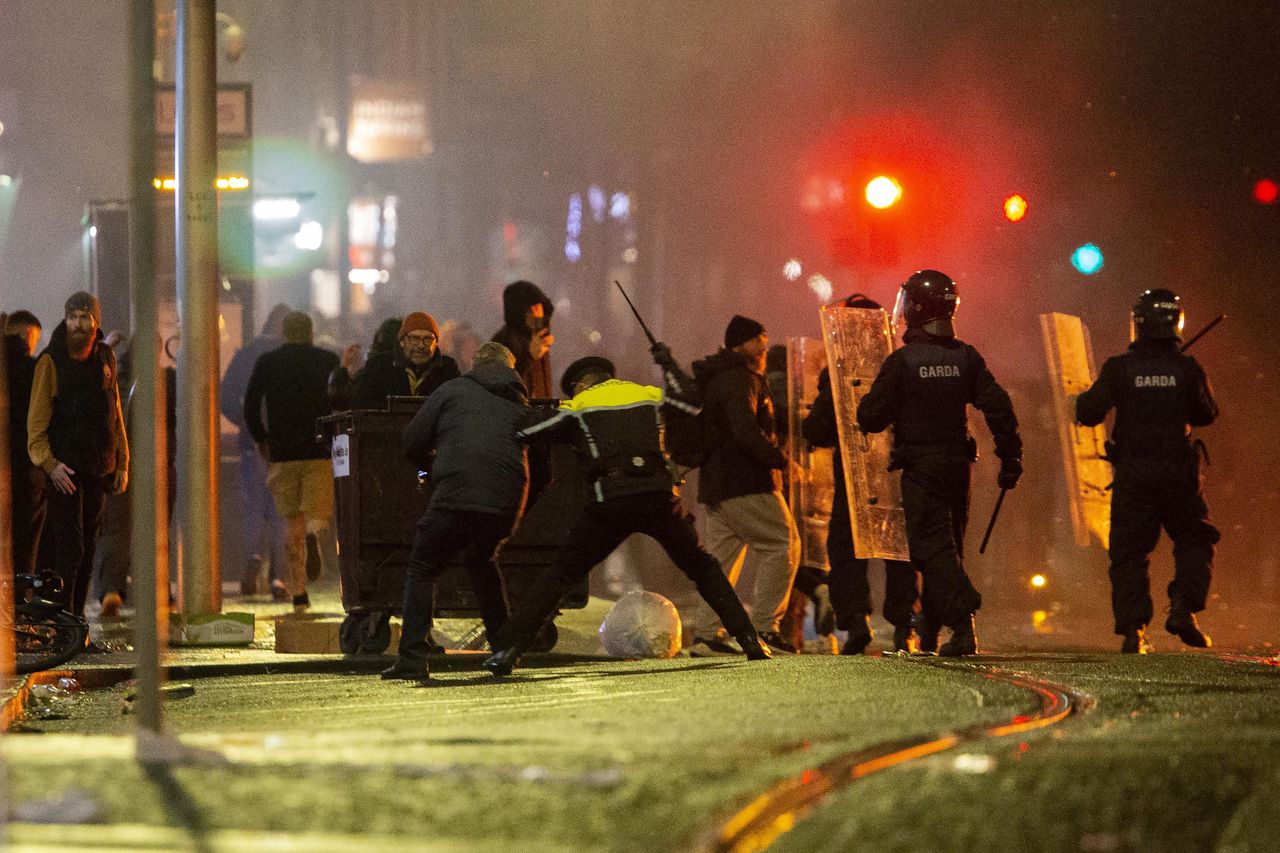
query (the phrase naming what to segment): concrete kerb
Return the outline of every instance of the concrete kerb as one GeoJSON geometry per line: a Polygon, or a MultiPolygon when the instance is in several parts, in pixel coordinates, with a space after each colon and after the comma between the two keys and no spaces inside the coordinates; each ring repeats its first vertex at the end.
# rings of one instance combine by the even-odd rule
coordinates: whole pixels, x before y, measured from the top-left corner
{"type": "MultiPolygon", "coordinates": [[[[309,657],[271,661],[222,661],[171,665],[165,668],[165,681],[188,680],[247,675],[331,674],[371,675],[381,672],[395,657],[391,655],[309,657]]],[[[14,724],[22,719],[33,688],[38,685],[55,685],[61,677],[75,678],[83,691],[109,688],[134,677],[134,666],[121,664],[109,664],[50,670],[29,674],[5,699],[0,711],[0,733],[8,732],[14,724]]],[[[489,653],[485,651],[450,650],[446,655],[435,655],[430,658],[432,672],[479,668],[479,664],[489,653]]],[[[532,653],[522,664],[523,670],[588,661],[611,660],[607,656],[557,653],[532,653]]]]}

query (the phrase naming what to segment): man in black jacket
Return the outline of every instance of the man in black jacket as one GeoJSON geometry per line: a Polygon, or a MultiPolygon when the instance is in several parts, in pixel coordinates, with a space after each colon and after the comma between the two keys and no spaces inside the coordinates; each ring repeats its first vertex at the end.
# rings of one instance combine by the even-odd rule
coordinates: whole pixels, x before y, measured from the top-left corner
{"type": "MultiPolygon", "coordinates": [[[[781,490],[781,470],[788,465],[787,457],[778,445],[773,405],[765,372],[769,336],[760,322],[736,315],[726,327],[723,350],[694,364],[694,373],[702,393],[707,436],[707,456],[699,472],[698,502],[707,506],[707,548],[735,586],[748,548],[757,558],[751,611],[753,622],[762,639],[777,651],[792,653],[797,650],[778,632],[800,560],[799,535],[781,490]]],[[[699,605],[689,619],[695,641],[690,653],[704,655],[733,653],[737,650],[721,633],[713,613],[699,605]]]]}
{"type": "MultiPolygon", "coordinates": [[[[872,598],[868,575],[868,560],[855,556],[851,519],[829,369],[824,368],[818,380],[818,394],[801,426],[804,437],[811,446],[834,448],[832,463],[834,489],[826,544],[829,566],[828,587],[837,627],[849,633],[841,654],[863,654],[874,637],[871,627],[872,598]]],[[[919,592],[917,574],[910,562],[884,559],[885,576],[884,617],[894,628],[893,645],[895,651],[910,652],[919,592]]],[[[880,309],[880,304],[858,293],[843,301],[844,307],[880,309]]]]}
{"type": "Polygon", "coordinates": [[[871,388],[857,408],[858,426],[863,432],[876,433],[894,427],[893,465],[902,467],[902,493],[910,557],[923,576],[923,621],[919,645],[924,652],[936,649],[938,626],[949,627],[953,636],[937,651],[944,656],[972,655],[978,650],[973,618],[982,601],[962,565],[964,535],[968,518],[971,463],[976,459],[976,446],[967,431],[967,405],[981,410],[992,433],[1001,465],[998,482],[1001,488],[1012,489],[1020,478],[1022,445],[1012,404],[975,348],[956,339],[952,320],[959,300],[954,281],[938,270],[922,270],[911,275],[901,288],[894,318],[905,318],[904,346],[887,356],[871,388]]]}
{"type": "MultiPolygon", "coordinates": [[[[296,613],[311,607],[306,588],[306,551],[308,534],[315,536],[315,542],[330,541],[326,535],[333,514],[334,488],[328,450],[316,439],[316,420],[330,413],[327,387],[329,375],[338,364],[338,356],[312,345],[312,322],[308,315],[293,311],[284,317],[283,330],[285,344],[261,357],[255,365],[245,395],[243,416],[247,427],[268,465],[267,480],[279,514],[285,523],[285,559],[289,569],[289,590],[296,613]],[[262,421],[262,407],[265,400],[267,422],[262,421]]],[[[332,567],[337,561],[327,545],[318,546],[321,567],[332,567]]]]}
{"type": "Polygon", "coordinates": [[[1208,426],[1218,417],[1218,409],[1204,371],[1194,358],[1179,351],[1184,317],[1178,297],[1166,289],[1145,290],[1132,310],[1133,341],[1126,353],[1107,359],[1095,383],[1076,399],[1076,419],[1087,427],[1102,423],[1112,407],[1116,410],[1111,458],[1115,473],[1111,500],[1110,573],[1115,632],[1123,636],[1122,653],[1146,653],[1146,627],[1153,615],[1148,573],[1149,558],[1163,527],[1173,541],[1174,578],[1168,588],[1170,608],[1165,628],[1192,647],[1208,647],[1212,641],[1199,627],[1194,614],[1204,609],[1210,583],[1214,548],[1221,534],[1210,522],[1201,487],[1199,446],[1189,438],[1190,427],[1208,426]]]}
{"type": "Polygon", "coordinates": [[[478,601],[487,636],[496,639],[509,614],[503,581],[493,558],[498,547],[511,534],[522,510],[527,488],[527,466],[524,444],[516,439],[516,431],[529,406],[525,389],[514,368],[515,358],[503,345],[491,341],[477,351],[474,368],[464,376],[444,384],[426,400],[403,433],[408,459],[431,474],[432,491],[427,510],[418,524],[410,559],[404,596],[402,632],[397,662],[381,674],[384,679],[426,680],[429,633],[434,609],[435,581],[460,551],[478,601]]]}
{"type": "Polygon", "coordinates": [[[433,317],[426,312],[416,311],[406,316],[400,326],[397,347],[392,351],[372,356],[357,376],[354,405],[357,408],[383,409],[389,396],[426,397],[444,383],[461,375],[455,360],[441,352],[438,345],[439,329],[433,317]]]}
{"type": "Polygon", "coordinates": [[[11,478],[10,482],[12,521],[12,555],[14,572],[21,574],[33,574],[36,570],[37,554],[47,512],[46,493],[46,474],[33,464],[27,450],[28,441],[27,420],[36,362],[34,355],[42,330],[39,320],[30,311],[20,310],[8,315],[4,330],[4,344],[6,348],[9,409],[8,435],[11,478]]]}
{"type": "Polygon", "coordinates": [[[665,370],[666,390],[615,379],[613,364],[601,357],[587,356],[568,366],[560,385],[567,400],[548,418],[534,413],[518,437],[534,441],[570,441],[586,467],[590,498],[539,583],[508,622],[494,654],[483,664],[494,675],[508,675],[568,591],[633,533],[643,533],[657,541],[680,570],[695,583],[697,590],[752,660],[771,657],[714,558],[700,546],[692,520],[680,502],[677,483],[663,440],[662,409],[670,406],[698,414],[692,381],[681,371],[665,345],[656,343],[652,349],[656,362],[665,370]]]}
{"type": "Polygon", "coordinates": [[[128,448],[118,390],[115,359],[100,330],[101,310],[96,296],[77,291],[65,303],[64,318],[36,363],[27,422],[30,461],[44,470],[53,488],[48,491],[48,515],[46,533],[53,543],[55,569],[63,579],[63,594],[72,614],[83,616],[106,495],[123,493],[127,487],[128,448]]]}

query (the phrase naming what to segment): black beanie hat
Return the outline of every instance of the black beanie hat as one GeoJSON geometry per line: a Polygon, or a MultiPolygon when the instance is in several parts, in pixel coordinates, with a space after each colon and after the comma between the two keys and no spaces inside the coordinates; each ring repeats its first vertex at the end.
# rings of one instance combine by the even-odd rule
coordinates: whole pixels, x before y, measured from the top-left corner
{"type": "Polygon", "coordinates": [[[735,315],[729,323],[725,331],[724,340],[725,349],[732,349],[762,334],[766,331],[764,326],[757,321],[740,315],[735,315]]]}
{"type": "Polygon", "coordinates": [[[573,386],[583,375],[593,372],[605,372],[611,377],[616,376],[616,371],[612,362],[605,358],[597,356],[587,356],[572,362],[566,369],[562,376],[560,386],[565,398],[573,398],[573,386]]]}

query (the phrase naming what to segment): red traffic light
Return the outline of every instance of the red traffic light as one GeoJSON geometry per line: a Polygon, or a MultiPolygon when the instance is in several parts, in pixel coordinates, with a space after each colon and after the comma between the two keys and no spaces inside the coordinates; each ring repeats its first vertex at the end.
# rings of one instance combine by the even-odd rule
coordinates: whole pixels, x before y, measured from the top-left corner
{"type": "Polygon", "coordinates": [[[1028,207],[1028,202],[1021,194],[1014,194],[1005,199],[1003,207],[1005,218],[1009,221],[1015,223],[1021,221],[1025,217],[1028,207]]]}
{"type": "Polygon", "coordinates": [[[1275,203],[1280,192],[1280,188],[1274,180],[1268,179],[1261,179],[1255,183],[1253,190],[1253,197],[1259,204],[1270,205],[1275,203]]]}

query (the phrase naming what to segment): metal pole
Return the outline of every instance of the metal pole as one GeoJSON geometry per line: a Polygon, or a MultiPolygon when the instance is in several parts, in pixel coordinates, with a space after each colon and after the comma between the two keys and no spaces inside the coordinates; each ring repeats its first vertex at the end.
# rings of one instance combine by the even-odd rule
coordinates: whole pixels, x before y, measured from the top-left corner
{"type": "Polygon", "coordinates": [[[216,167],[216,29],[214,0],[180,0],[177,10],[178,59],[175,210],[177,297],[181,341],[178,356],[178,502],[180,521],[179,573],[181,611],[187,616],[221,612],[221,584],[218,545],[218,335],[216,167]]]}
{"type": "MultiPolygon", "coordinates": [[[[0,424],[6,425],[0,431],[0,627],[0,695],[4,695],[15,669],[15,632],[11,626],[15,618],[13,596],[12,536],[8,421],[9,415],[7,351],[3,338],[7,317],[0,311],[0,424]]],[[[8,769],[0,749],[0,808],[5,808],[9,800],[9,784],[8,769]]],[[[0,824],[0,847],[4,846],[7,839],[7,820],[0,824]]]]}
{"type": "Polygon", "coordinates": [[[131,561],[135,600],[134,644],[137,655],[135,674],[138,680],[137,720],[140,728],[157,733],[162,729],[161,692],[161,660],[167,628],[168,585],[167,502],[157,498],[167,493],[167,463],[163,446],[157,448],[157,435],[164,438],[164,407],[156,391],[159,386],[157,318],[155,287],[155,254],[156,190],[151,186],[155,171],[154,93],[153,70],[155,43],[154,0],[132,0],[130,11],[130,150],[129,261],[131,294],[132,368],[135,387],[130,408],[131,481],[129,485],[131,508],[131,561]]]}

